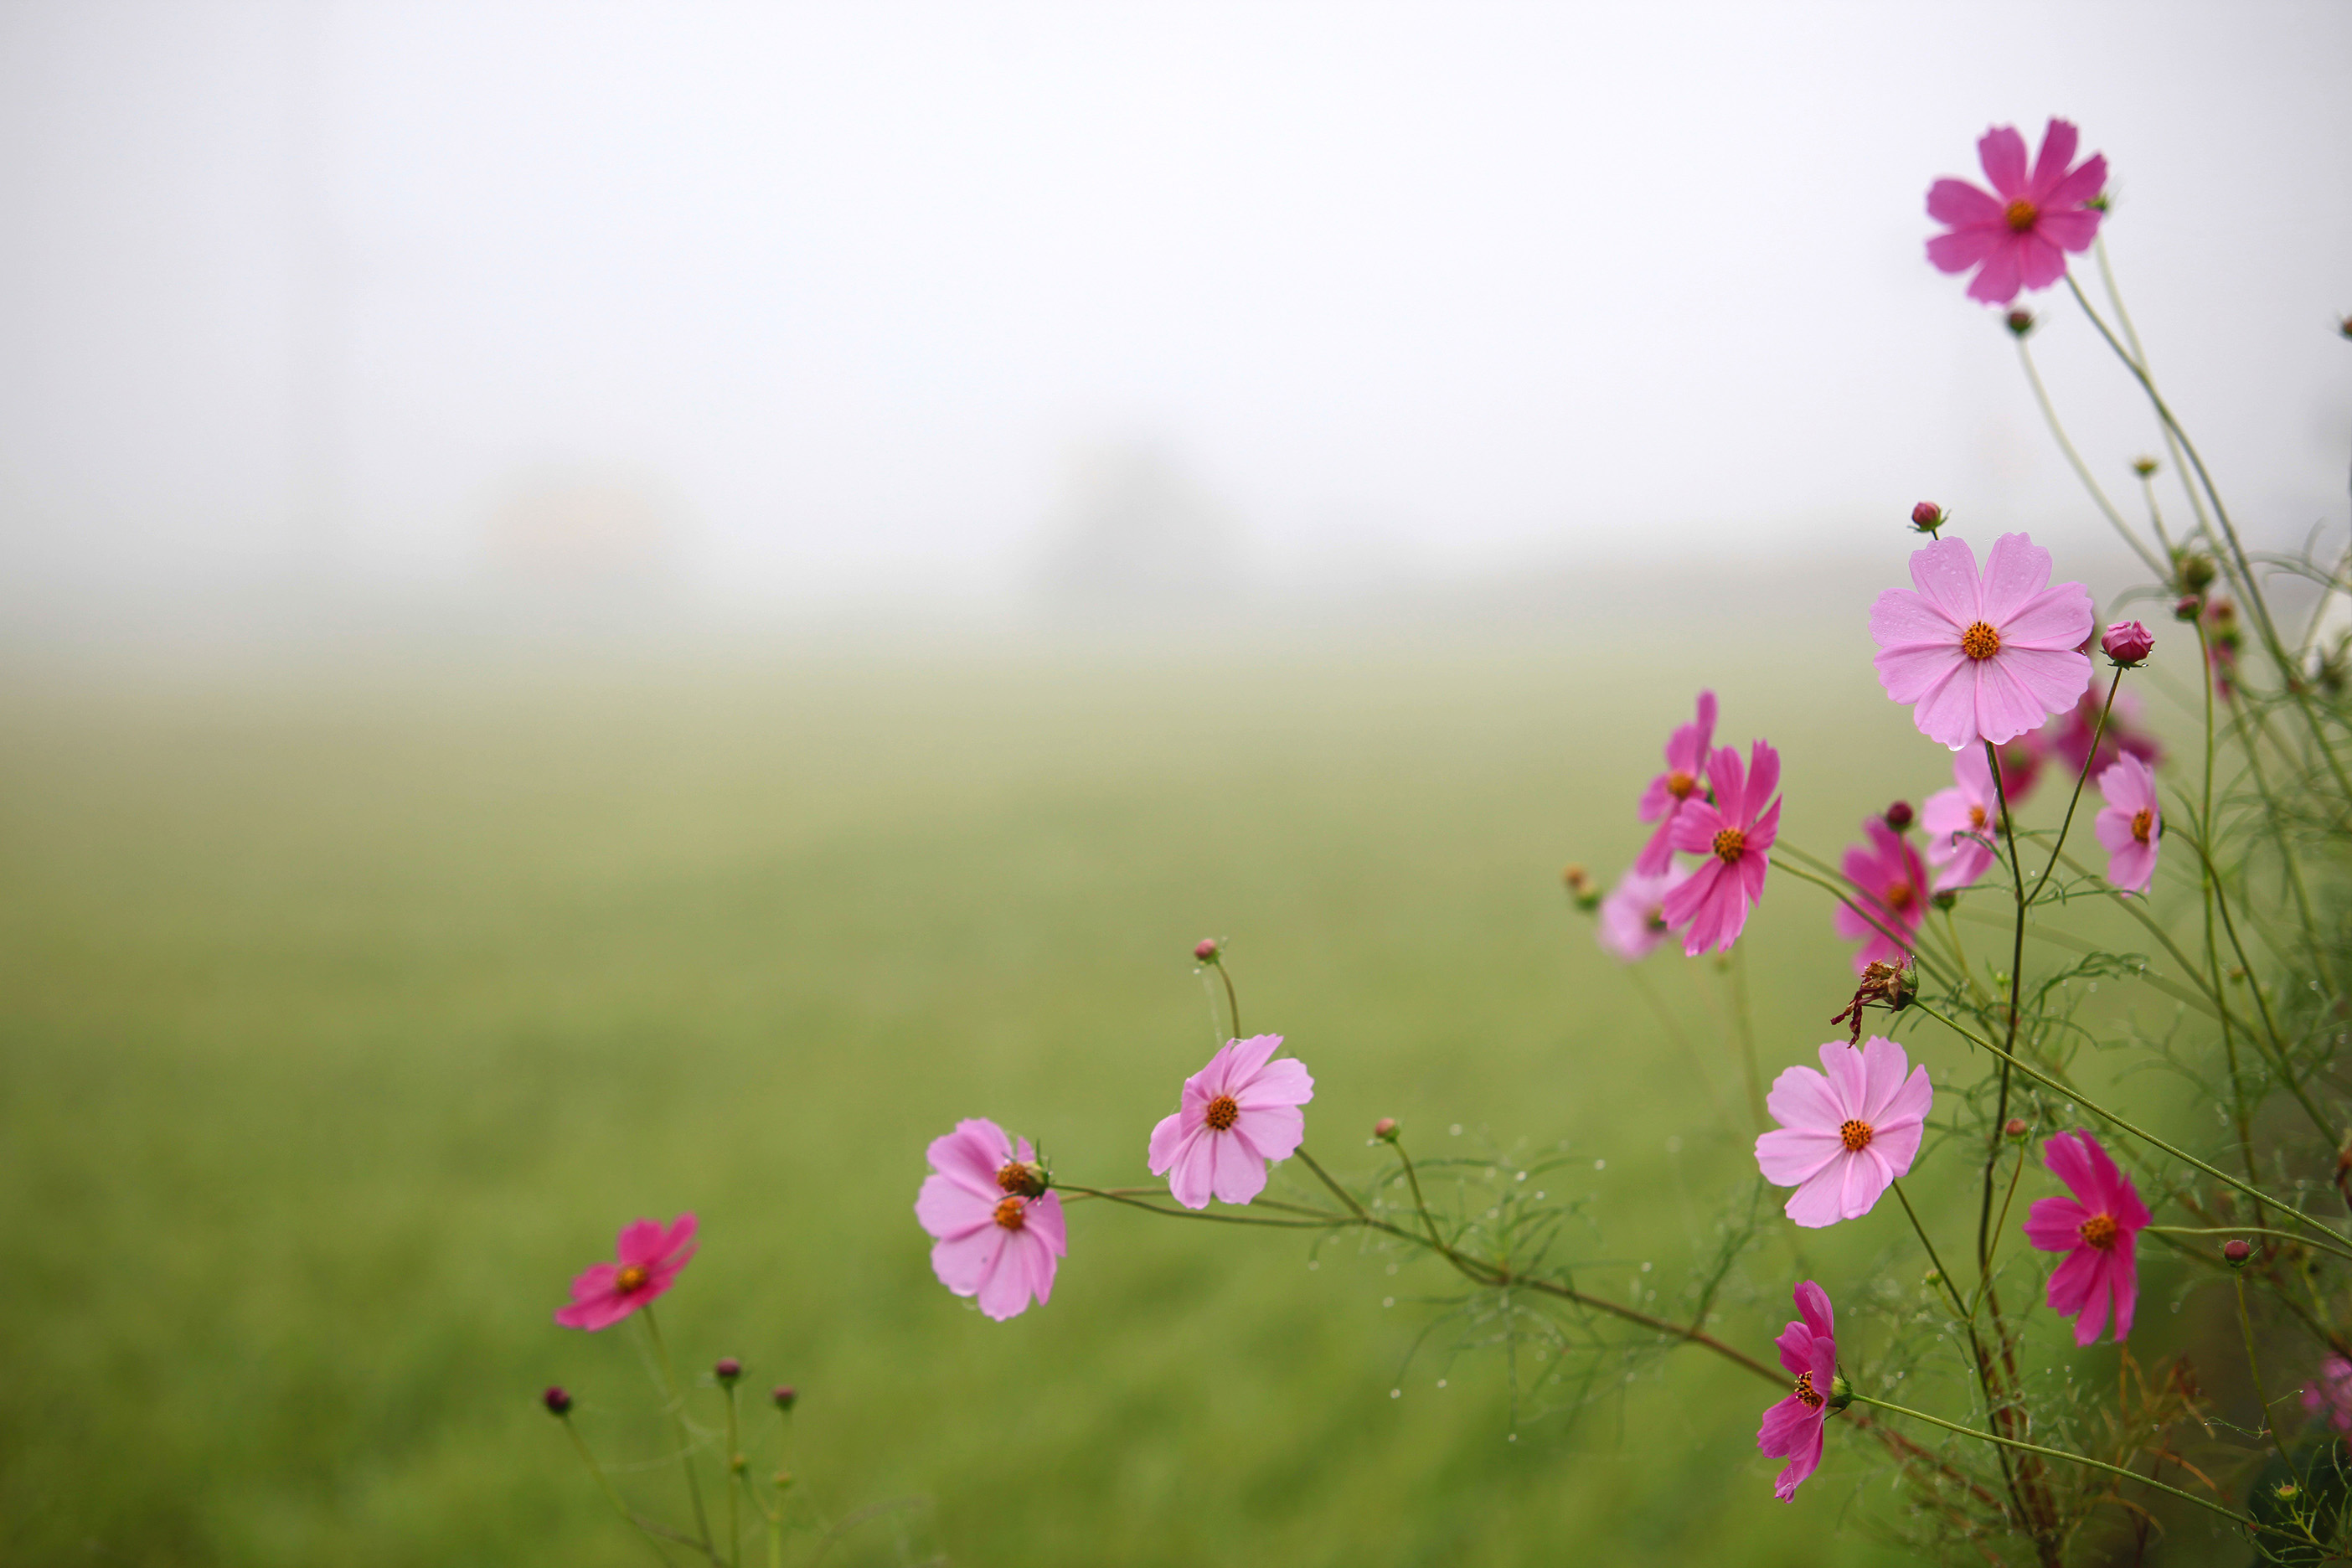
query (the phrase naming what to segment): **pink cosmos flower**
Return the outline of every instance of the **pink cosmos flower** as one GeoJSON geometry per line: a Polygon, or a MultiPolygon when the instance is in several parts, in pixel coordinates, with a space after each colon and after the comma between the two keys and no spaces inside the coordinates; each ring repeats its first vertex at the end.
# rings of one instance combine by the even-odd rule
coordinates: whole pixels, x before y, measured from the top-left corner
{"type": "Polygon", "coordinates": [[[1600,904],[1597,939],[1602,949],[1625,963],[1634,963],[1647,956],[1665,937],[1670,928],[1662,909],[1666,895],[1691,877],[1694,868],[1671,862],[1663,875],[1648,876],[1637,870],[1629,872],[1600,904]]]}
{"type": "Polygon", "coordinates": [[[2159,848],[2162,817],[2155,779],[2147,764],[2136,756],[2124,755],[2097,777],[2096,782],[2107,805],[2095,818],[2094,829],[2099,843],[2109,851],[2108,881],[2124,893],[2145,893],[2152,882],[2159,848]]]}
{"type": "Polygon", "coordinates": [[[2137,727],[2141,710],[2137,697],[2129,691],[2118,692],[2102,734],[2099,730],[2100,714],[2106,702],[2105,693],[2094,681],[2074,708],[2052,720],[2040,732],[2073,771],[2084,772],[2095,733],[2099,736],[2098,751],[2086,770],[2095,776],[2123,755],[2135,755],[2152,767],[2162,762],[2165,753],[2159,742],[2137,727]]]}
{"type": "Polygon", "coordinates": [[[1927,258],[1947,274],[1979,268],[1966,293],[1989,304],[2006,304],[2022,289],[2040,289],[2056,282],[2067,272],[2066,252],[2082,252],[2093,245],[2103,214],[2088,205],[2102,193],[2107,174],[2104,156],[2097,154],[2069,169],[2079,141],[2076,126],[2053,117],[2048,123],[2039,154],[2029,174],[2024,140],[2013,127],[1993,127],[1979,142],[1979,158],[1993,192],[1950,177],[1935,181],[1927,194],[1927,213],[1948,230],[1927,240],[1927,258]]]}
{"type": "Polygon", "coordinates": [[[2323,1363],[2317,1383],[2305,1386],[2302,1392],[2302,1403],[2307,1411],[2317,1413],[2325,1409],[2329,1423],[2340,1433],[2352,1434],[2352,1361],[2338,1355],[2329,1355],[2323,1363]]]}
{"type": "Polygon", "coordinates": [[[1794,1065],[1779,1075],[1767,1099],[1768,1109],[1781,1126],[1759,1137],[1755,1151],[1760,1172],[1773,1184],[1796,1187],[1784,1210],[1801,1226],[1818,1228],[1867,1214],[1892,1181],[1908,1173],[1920,1144],[1933,1093],[1926,1067],[1912,1068],[1901,1045],[1883,1037],[1873,1037],[1859,1048],[1840,1041],[1820,1047],[1822,1071],[1794,1065]]]}
{"type": "Polygon", "coordinates": [[[1902,966],[1911,948],[1910,940],[1924,921],[1929,890],[1927,875],[1909,840],[1875,816],[1864,820],[1868,845],[1849,847],[1843,860],[1843,871],[1858,890],[1862,911],[1840,903],[1833,912],[1833,924],[1840,937],[1864,942],[1854,957],[1855,973],[1863,973],[1874,961],[1902,966]]]}
{"type": "Polygon", "coordinates": [[[1938,868],[1936,879],[1937,890],[1969,887],[1980,878],[1995,858],[1994,835],[1999,831],[1999,801],[1990,764],[1980,749],[1964,749],[1954,756],[1954,787],[1931,795],[1923,805],[1921,822],[1927,842],[1927,859],[1938,868]]]}
{"type": "Polygon", "coordinates": [[[677,1216],[666,1230],[658,1222],[641,1218],[622,1228],[616,1238],[616,1262],[596,1264],[576,1277],[571,1284],[572,1301],[553,1313],[557,1324],[593,1331],[612,1326],[667,1290],[694,1254],[697,1219],[691,1212],[677,1216]]]}
{"type": "Polygon", "coordinates": [[[1213,1196],[1229,1205],[1247,1205],[1266,1187],[1268,1163],[1289,1158],[1303,1140],[1303,1114],[1297,1108],[1312,1099],[1313,1080],[1297,1058],[1270,1059],[1282,1044],[1281,1036],[1265,1035],[1229,1042],[1183,1084],[1180,1110],[1156,1124],[1149,1143],[1150,1171],[1154,1174],[1170,1173],[1171,1193],[1183,1207],[1203,1209],[1213,1196]]]}
{"type": "Polygon", "coordinates": [[[934,1240],[930,1259],[939,1280],[959,1297],[975,1297],[983,1314],[1001,1322],[1049,1300],[1059,1258],[1066,1256],[1066,1229],[1058,1194],[1049,1189],[1030,1142],[1024,1138],[1015,1146],[1000,1126],[988,1119],[965,1119],[950,1133],[932,1141],[926,1152],[933,1173],[926,1177],[915,1205],[916,1217],[934,1240]]]}
{"type": "Polygon", "coordinates": [[[1778,753],[1768,742],[1753,742],[1749,767],[1743,772],[1737,751],[1727,746],[1714,752],[1706,772],[1714,801],[1687,800],[1675,820],[1674,847],[1707,857],[1689,878],[1668,891],[1662,909],[1670,927],[1684,931],[1687,957],[1731,947],[1762,890],[1780,816],[1778,753]]]}
{"type": "Polygon", "coordinates": [[[1798,1487],[1818,1468],[1823,1449],[1825,1423],[1837,1378],[1833,1310],[1828,1296],[1816,1282],[1804,1281],[1792,1291],[1801,1321],[1790,1322],[1776,1342],[1784,1369],[1795,1376],[1794,1391],[1764,1412],[1758,1437],[1759,1449],[1767,1458],[1787,1458],[1790,1462],[1776,1479],[1774,1494],[1779,1500],[1790,1501],[1798,1487]]]}
{"type": "Polygon", "coordinates": [[[2053,1272],[2047,1286],[2047,1305],[2061,1315],[2077,1316],[2075,1336],[2078,1347],[2094,1343],[2107,1321],[2110,1300],[2114,1309],[2114,1340],[2120,1343],[2130,1332],[2137,1296],[2134,1236],[2152,1218],[2129,1179],[2122,1174],[2095,1137],[2085,1131],[2060,1134],[2044,1142],[2045,1165],[2069,1188],[2074,1196],[2042,1198],[2032,1205],[2024,1226],[2026,1237],[2039,1249],[2070,1254],[2053,1272]]]}
{"type": "Polygon", "coordinates": [[[1717,701],[1711,689],[1698,693],[1696,722],[1675,729],[1664,748],[1667,771],[1652,779],[1639,805],[1640,820],[1659,822],[1657,828],[1637,858],[1633,869],[1643,876],[1654,878],[1664,873],[1671,862],[1673,826],[1683,805],[1697,791],[1700,775],[1706,763],[1717,713],[1717,701]]]}
{"type": "Polygon", "coordinates": [[[1917,591],[1888,589],[1871,610],[1870,631],[1881,650],[1873,660],[1890,699],[1915,706],[1915,722],[1923,733],[1955,751],[1984,740],[1998,745],[2042,726],[2050,715],[2074,706],[2091,678],[2091,660],[2081,650],[2092,627],[2092,598],[2079,582],[2047,587],[2053,559],[2021,532],[1999,536],[1980,578],[1972,549],[1958,537],[1937,540],[1910,555],[1910,569],[1917,591]]]}

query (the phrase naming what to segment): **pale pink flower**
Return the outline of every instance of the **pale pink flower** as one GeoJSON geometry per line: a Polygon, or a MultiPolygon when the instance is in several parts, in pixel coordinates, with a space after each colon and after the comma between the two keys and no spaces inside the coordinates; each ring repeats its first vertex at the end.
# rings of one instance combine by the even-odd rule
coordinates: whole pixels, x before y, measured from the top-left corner
{"type": "Polygon", "coordinates": [[[1659,825],[1633,864],[1635,871],[1649,878],[1662,875],[1671,863],[1673,826],[1684,804],[1697,794],[1717,715],[1717,701],[1711,689],[1698,693],[1696,722],[1675,729],[1664,748],[1667,771],[1652,779],[1639,805],[1640,820],[1659,825]]]}
{"type": "Polygon", "coordinates": [[[1823,1450],[1825,1423],[1838,1376],[1833,1309],[1826,1292],[1812,1280],[1796,1285],[1792,1295],[1801,1321],[1790,1322],[1776,1342],[1784,1369],[1795,1376],[1794,1391],[1764,1412],[1758,1436],[1759,1450],[1768,1458],[1787,1458],[1790,1462],[1776,1479],[1774,1495],[1779,1500],[1790,1501],[1798,1487],[1818,1468],[1823,1450]]]}
{"type": "Polygon", "coordinates": [[[2144,894],[2152,883],[2160,843],[2162,815],[2154,775],[2146,762],[2126,753],[2099,775],[2095,781],[2107,804],[2094,819],[2094,831],[2099,842],[2110,854],[2106,879],[2120,891],[2144,894]]]}
{"type": "Polygon", "coordinates": [[[596,1264],[576,1277],[571,1284],[572,1301],[553,1313],[557,1324],[593,1331],[613,1325],[667,1291],[695,1252],[696,1216],[690,1212],[677,1216],[667,1229],[657,1222],[641,1218],[622,1228],[616,1238],[616,1262],[596,1264]]]}
{"type": "Polygon", "coordinates": [[[1297,1058],[1270,1059],[1282,1044],[1281,1036],[1265,1035],[1226,1043],[1202,1070],[1184,1080],[1179,1110],[1158,1122],[1150,1138],[1149,1157],[1151,1174],[1169,1173],[1171,1194],[1186,1208],[1203,1209],[1212,1197],[1230,1205],[1247,1205],[1265,1189],[1268,1164],[1288,1158],[1303,1141],[1304,1118],[1299,1107],[1312,1099],[1313,1080],[1297,1058]]]}
{"type": "Polygon", "coordinates": [[[2317,1383],[2305,1386],[2302,1392],[2302,1403],[2307,1411],[2317,1413],[2325,1409],[2329,1423],[2340,1433],[2352,1434],[2352,1361],[2339,1355],[2330,1355],[2324,1360],[2317,1383]]]}
{"type": "Polygon", "coordinates": [[[1707,857],[1687,879],[1670,890],[1662,907],[1670,927],[1684,932],[1686,956],[1727,949],[1736,942],[1755,902],[1760,898],[1780,813],[1777,790],[1780,769],[1776,749],[1760,741],[1752,743],[1750,765],[1743,771],[1736,748],[1719,748],[1708,763],[1707,779],[1715,799],[1687,801],[1675,821],[1675,848],[1707,857]]]}
{"type": "Polygon", "coordinates": [[[2066,252],[2082,252],[2092,246],[2103,214],[2088,204],[2100,195],[2107,175],[2105,158],[2097,153],[2071,169],[2079,132],[2071,122],[2053,118],[2048,123],[2039,154],[2029,174],[2024,139],[2013,127],[1993,127],[1979,142],[1979,158],[1992,192],[1958,179],[1938,179],[1927,195],[1927,213],[1948,229],[1927,240],[1927,258],[1946,274],[1979,268],[1967,290],[1969,297],[1991,304],[2007,304],[2021,289],[2039,289],[2057,282],[2067,272],[2066,252]]]}
{"type": "Polygon", "coordinates": [[[2135,1236],[2152,1218],[2129,1179],[2122,1174],[2093,1134],[2080,1131],[2055,1136],[2044,1142],[2045,1165],[2071,1190],[2072,1197],[2049,1197],[2033,1202],[2023,1227],[2030,1243],[2039,1249],[2069,1254],[2048,1279],[2047,1305],[2061,1315],[2076,1317],[2075,1338],[2079,1347],[2094,1343],[2105,1325],[2112,1300],[2115,1342],[2124,1342],[2131,1328],[2137,1297],[2135,1236]]]}
{"type": "Polygon", "coordinates": [[[2000,806],[1990,763],[1980,749],[1968,748],[1954,755],[1954,787],[1931,795],[1923,805],[1921,821],[1928,861],[1938,868],[1935,884],[1938,890],[1969,887],[1979,879],[1995,858],[1995,835],[1999,832],[2000,806]]]}
{"type": "Polygon", "coordinates": [[[1066,1229],[1058,1194],[1049,1190],[1031,1142],[1024,1137],[1015,1145],[1001,1127],[988,1119],[965,1119],[950,1133],[932,1141],[926,1152],[933,1173],[925,1179],[915,1205],[916,1217],[934,1240],[930,1259],[939,1280],[959,1297],[976,1297],[982,1313],[1002,1321],[1049,1299],[1059,1258],[1066,1255],[1066,1229]]]}
{"type": "Polygon", "coordinates": [[[2082,650],[2094,624],[2091,596],[2079,582],[2047,587],[2053,558],[2021,532],[1999,536],[1980,578],[1971,547],[1957,537],[1938,540],[1912,553],[1909,567],[1917,591],[1893,589],[1881,594],[1871,612],[1870,631],[1881,650],[1873,660],[1890,699],[1915,706],[1915,722],[1923,733],[1955,751],[1983,741],[1998,745],[2035,729],[2077,702],[2091,677],[2091,661],[2082,650]]]}
{"type": "Polygon", "coordinates": [[[1780,1127],[1759,1136],[1754,1148],[1760,1172],[1773,1184],[1796,1188],[1785,1207],[1786,1215],[1801,1226],[1818,1228],[1867,1214],[1892,1181],[1907,1173],[1919,1148],[1933,1093],[1926,1067],[1911,1068],[1902,1046],[1884,1037],[1873,1037],[1858,1048],[1841,1041],[1820,1047],[1822,1071],[1794,1065],[1778,1075],[1766,1103],[1780,1127]]]}
{"type": "Polygon", "coordinates": [[[1670,929],[1662,908],[1666,895],[1691,877],[1694,868],[1670,861],[1663,875],[1649,876],[1636,870],[1627,873],[1600,904],[1597,939],[1602,950],[1626,963],[1636,962],[1647,956],[1664,939],[1670,929]]]}
{"type": "Polygon", "coordinates": [[[1902,967],[1911,950],[1911,940],[1925,919],[1929,893],[1927,873],[1908,839],[1874,816],[1863,822],[1868,845],[1849,847],[1843,859],[1843,875],[1855,886],[1860,910],[1841,902],[1833,911],[1833,927],[1842,938],[1864,942],[1853,961],[1856,973],[1864,973],[1874,961],[1902,967]]]}

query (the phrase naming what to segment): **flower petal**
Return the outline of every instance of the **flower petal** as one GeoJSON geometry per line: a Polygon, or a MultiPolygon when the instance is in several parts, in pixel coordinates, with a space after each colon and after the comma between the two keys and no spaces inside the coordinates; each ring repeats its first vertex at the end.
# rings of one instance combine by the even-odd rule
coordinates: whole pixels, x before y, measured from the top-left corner
{"type": "Polygon", "coordinates": [[[1211,1132],[1204,1141],[1210,1151],[1212,1191],[1218,1201],[1235,1205],[1245,1205],[1260,1194],[1267,1184],[1267,1164],[1248,1149],[1244,1142],[1226,1133],[1211,1132]]]}
{"type": "Polygon", "coordinates": [[[972,1191],[989,1195],[992,1202],[1001,1194],[995,1180],[997,1171],[1012,1158],[1012,1143],[1001,1127],[989,1119],[978,1118],[959,1121],[953,1131],[932,1141],[927,1148],[927,1161],[940,1174],[972,1191]]]}
{"type": "Polygon", "coordinates": [[[1931,218],[1957,229],[1968,226],[2002,224],[2005,220],[2005,205],[1999,198],[1969,182],[1948,177],[1936,180],[1927,191],[1926,211],[1931,218]]]}
{"type": "Polygon", "coordinates": [[[2089,1210],[2074,1199],[2052,1196],[2034,1201],[2021,1227],[2030,1243],[2038,1249],[2053,1252],[2070,1251],[2081,1245],[2080,1226],[2089,1216],[2089,1210]]]}
{"type": "Polygon", "coordinates": [[[2019,248],[2013,237],[2003,237],[1966,289],[1967,296],[1989,304],[2006,304],[2014,299],[2020,289],[2020,269],[2019,248]]]}
{"type": "Polygon", "coordinates": [[[2042,203],[2063,178],[2078,146],[2079,130],[2070,121],[2054,117],[2048,121],[2041,147],[2030,177],[2027,195],[2037,204],[2042,203]]]}
{"type": "Polygon", "coordinates": [[[1843,1150],[1836,1131],[1822,1128],[1776,1128],[1759,1136],[1754,1150],[1760,1173],[1776,1186],[1798,1186],[1809,1180],[1843,1150]]]}
{"type": "Polygon", "coordinates": [[[1990,129],[1978,143],[1980,162],[1993,191],[2005,202],[2025,195],[2028,184],[2027,149],[2023,139],[2014,127],[2001,126],[1990,129]]]}

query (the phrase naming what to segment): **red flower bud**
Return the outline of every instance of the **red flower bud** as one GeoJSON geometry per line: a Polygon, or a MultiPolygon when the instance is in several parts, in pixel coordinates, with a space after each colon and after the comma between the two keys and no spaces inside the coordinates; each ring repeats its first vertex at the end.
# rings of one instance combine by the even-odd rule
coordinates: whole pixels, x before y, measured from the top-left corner
{"type": "Polygon", "coordinates": [[[780,1385],[772,1390],[772,1397],[775,1405],[780,1410],[790,1411],[797,1402],[797,1393],[795,1388],[791,1385],[780,1385]]]}
{"type": "Polygon", "coordinates": [[[2030,310],[2020,309],[2010,311],[2005,318],[2005,325],[2013,335],[2021,339],[2027,335],[2036,326],[2036,319],[2030,310]]]}
{"type": "Polygon", "coordinates": [[[2029,1131],[2029,1125],[2023,1119],[2012,1117],[2004,1124],[2003,1131],[2006,1136],[2013,1140],[2022,1140],[2029,1131]]]}
{"type": "Polygon", "coordinates": [[[742,1370],[740,1361],[732,1357],[723,1357],[717,1362],[714,1368],[714,1376],[723,1385],[730,1385],[740,1376],[742,1370]]]}
{"type": "Polygon", "coordinates": [[[2233,1238],[2225,1244],[2222,1249],[2224,1258],[2233,1268],[2243,1266],[2249,1260],[2252,1250],[2248,1241],[2233,1238]]]}
{"type": "Polygon", "coordinates": [[[1917,531],[1933,534],[1949,520],[1942,508],[1934,502],[1921,501],[1915,506],[1910,514],[1911,526],[1917,531]]]}
{"type": "Polygon", "coordinates": [[[2173,612],[2176,620],[2186,623],[2193,623],[2198,620],[2202,611],[2202,601],[2199,595],[2191,594],[2180,596],[2176,602],[2173,612]]]}
{"type": "Polygon", "coordinates": [[[542,1401],[549,1413],[559,1417],[567,1415],[573,1404],[572,1398],[566,1390],[559,1385],[547,1387],[542,1396],[542,1401]]]}
{"type": "Polygon", "coordinates": [[[1217,961],[1220,952],[1219,944],[1215,939],[1204,939],[1197,944],[1193,951],[1196,960],[1203,963],[1211,963],[1217,961]]]}
{"type": "Polygon", "coordinates": [[[1382,1117],[1374,1124],[1373,1134],[1376,1139],[1393,1142],[1398,1135],[1398,1123],[1392,1117],[1382,1117]]]}
{"type": "Polygon", "coordinates": [[[2101,646],[2118,668],[2130,668],[2146,660],[2152,652],[2153,636],[2144,625],[2136,621],[2128,621],[2108,628],[2101,646]]]}
{"type": "Polygon", "coordinates": [[[1887,826],[1898,833],[1905,831],[1916,818],[1913,808],[1906,801],[1897,800],[1891,804],[1885,813],[1884,818],[1887,826]]]}

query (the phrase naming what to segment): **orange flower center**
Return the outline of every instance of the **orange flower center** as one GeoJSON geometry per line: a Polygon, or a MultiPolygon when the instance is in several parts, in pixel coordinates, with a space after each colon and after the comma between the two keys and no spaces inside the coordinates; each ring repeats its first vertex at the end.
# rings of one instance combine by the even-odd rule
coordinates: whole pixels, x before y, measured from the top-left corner
{"type": "Polygon", "coordinates": [[[1987,821],[1987,814],[1982,806],[1972,805],[1969,807],[1969,826],[1971,829],[1981,829],[1987,821]]]}
{"type": "Polygon", "coordinates": [[[1916,897],[1914,888],[1906,881],[1897,881],[1889,886],[1885,892],[1885,899],[1890,909],[1899,912],[1910,907],[1916,897]]]}
{"type": "Polygon", "coordinates": [[[2038,208],[2031,202],[2021,197],[2009,202],[2004,214],[2006,222],[2012,232],[2022,233],[2032,229],[2038,219],[2038,208]]]}
{"type": "Polygon", "coordinates": [[[621,1268],[614,1278],[614,1287],[621,1293],[629,1293],[644,1288],[650,1279],[649,1270],[641,1266],[631,1265],[621,1268]]]}
{"type": "Polygon", "coordinates": [[[2000,651],[2001,645],[1999,631],[1988,623],[1977,620],[1965,629],[1961,640],[1961,650],[1971,659],[1980,661],[1992,658],[2000,651]]]}
{"type": "Polygon", "coordinates": [[[1667,778],[1667,787],[1670,794],[1677,800],[1686,799],[1694,791],[1696,782],[1693,774],[1678,770],[1670,773],[1667,778]]]}
{"type": "Polygon", "coordinates": [[[1230,1095],[1220,1095],[1212,1100],[1206,1109],[1205,1119],[1208,1127],[1213,1131],[1222,1131],[1231,1129],[1237,1121],[1239,1111],[1238,1102],[1230,1095]]]}
{"type": "Polygon", "coordinates": [[[1794,1396],[1808,1408],[1815,1410],[1821,1409],[1825,1405],[1825,1397],[1814,1388],[1811,1373],[1807,1371],[1797,1377],[1793,1389],[1794,1396]]]}
{"type": "Polygon", "coordinates": [[[2144,808],[2135,814],[2131,822],[2132,835],[2137,841],[2144,844],[2148,842],[2153,824],[2153,811],[2144,808]]]}
{"type": "Polygon", "coordinates": [[[2108,1215],[2102,1213],[2093,1215],[2079,1226],[2078,1233],[2084,1243],[2094,1248],[2104,1251],[2113,1248],[2119,1232],[2117,1222],[2108,1215]]]}
{"type": "Polygon", "coordinates": [[[1020,1231],[1024,1226],[1025,1201],[1017,1196],[1006,1196],[996,1205],[993,1215],[994,1223],[1010,1231],[1020,1231]]]}
{"type": "Polygon", "coordinates": [[[1874,1130],[1869,1123],[1850,1118],[1840,1125],[1840,1137],[1843,1147],[1850,1152],[1860,1152],[1868,1146],[1874,1136],[1874,1130]]]}
{"type": "Polygon", "coordinates": [[[1718,832],[1713,841],[1713,853],[1727,864],[1736,864],[1743,857],[1745,847],[1744,834],[1741,829],[1727,827],[1718,832]]]}

